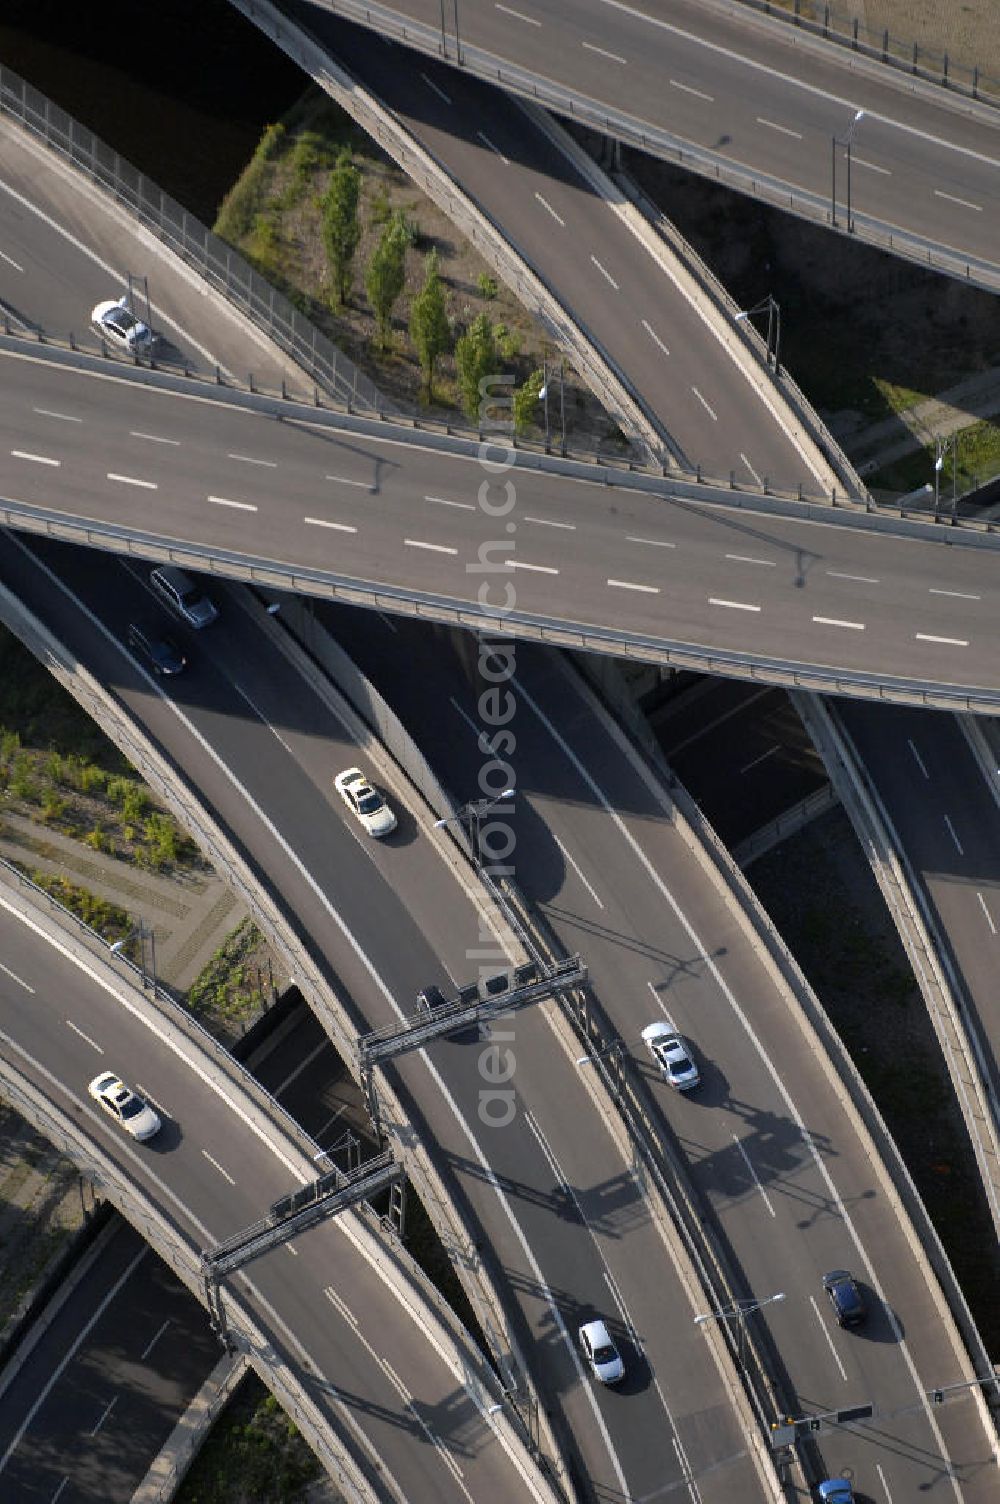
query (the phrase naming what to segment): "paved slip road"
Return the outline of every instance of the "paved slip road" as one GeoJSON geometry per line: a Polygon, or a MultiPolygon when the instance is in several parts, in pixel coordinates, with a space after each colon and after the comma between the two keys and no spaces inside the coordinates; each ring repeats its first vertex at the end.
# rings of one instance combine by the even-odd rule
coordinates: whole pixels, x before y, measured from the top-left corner
{"type": "MultiPolygon", "coordinates": [[[[488,0],[461,0],[458,10],[463,66],[492,77],[504,63],[520,71],[526,93],[538,83],[628,121],[628,134],[644,133],[646,148],[674,160],[679,146],[685,148],[684,165],[714,175],[716,162],[739,170],[748,193],[760,179],[767,201],[787,204],[787,195],[807,197],[820,217],[831,214],[834,154],[837,162],[837,220],[846,225],[846,148],[832,148],[835,136],[843,142],[858,109],[867,112],[853,134],[851,208],[859,231],[884,241],[901,231],[939,254],[951,253],[962,276],[969,261],[973,278],[995,287],[1000,279],[1000,207],[994,185],[1000,154],[1000,115],[933,86],[914,87],[908,77],[888,68],[859,72],[848,49],[805,47],[792,27],[706,0],[661,0],[653,7],[608,0],[539,0],[529,6],[488,0]]],[[[442,8],[438,0],[394,0],[390,6],[363,7],[350,0],[314,0],[318,8],[334,11],[383,29],[380,12],[421,23],[408,38],[424,50],[440,51],[442,8]]],[[[454,19],[444,7],[448,60],[455,62],[454,19]]],[[[608,119],[608,134],[619,131],[614,118],[608,119]]]]}
{"type": "MultiPolygon", "coordinates": [[[[997,1476],[971,1401],[932,1411],[921,1398],[942,1371],[955,1375],[957,1359],[930,1302],[923,1259],[912,1255],[846,1117],[772,987],[755,951],[660,810],[641,774],[548,651],[517,643],[513,751],[519,794],[515,878],[569,948],[583,951],[599,998],[650,1084],[751,1295],[761,1299],[782,1290],[787,1298],[764,1312],[800,1415],[874,1401],[878,1416],[871,1426],[842,1428],[819,1438],[822,1457],[831,1470],[850,1465],[865,1499],[887,1504],[925,1497],[992,1500],[997,1476]],[[645,1023],[666,1016],[694,1042],[705,1080],[701,1091],[687,1098],[656,1081],[639,1035],[645,1023]],[[871,1326],[862,1334],[841,1333],[831,1322],[819,1281],[824,1269],[853,1267],[875,1300],[871,1326]]],[[[474,643],[438,629],[323,606],[337,637],[392,701],[457,799],[475,796],[480,691],[474,643]]]]}
{"type": "MultiPolygon", "coordinates": [[[[203,1308],[128,1223],[115,1215],[106,1233],[74,1272],[74,1288],[31,1353],[10,1376],[0,1396],[0,1453],[5,1484],[21,1504],[73,1504],[127,1504],[187,1405],[223,1352],[203,1308]]],[[[331,1150],[348,1125],[358,1126],[358,1096],[321,1028],[302,1004],[260,1048],[265,1054],[252,1069],[321,1147],[331,1150]]]]}
{"type": "MultiPolygon", "coordinates": [[[[700,1332],[675,1312],[685,1308],[660,1237],[653,1230],[634,1179],[597,1118],[573,1061],[554,1043],[540,1007],[514,1019],[517,1114],[509,1125],[490,1129],[479,1116],[483,1079],[469,1045],[449,1040],[405,1059],[398,1073],[424,1141],[437,1146],[439,1165],[476,1222],[514,1305],[515,1327],[547,1391],[557,1423],[570,1428],[582,1469],[584,1498],[610,1489],[638,1499],[667,1482],[697,1493],[708,1504],[759,1497],[756,1476],[700,1332]],[[625,1346],[630,1373],[622,1390],[597,1393],[581,1372],[570,1335],[595,1310],[608,1317],[625,1346]]],[[[347,826],[330,788],[331,774],[359,757],[341,725],[230,600],[212,631],[185,640],[193,665],[163,696],[117,647],[126,621],[138,602],[152,609],[139,567],[73,548],[46,546],[44,555],[60,576],[41,573],[15,545],[0,558],[0,576],[112,690],[175,762],[235,836],[340,990],[376,1026],[411,1008],[421,985],[476,979],[483,947],[477,913],[404,808],[397,837],[376,846],[347,826]],[[70,586],[86,610],[58,587],[70,586]]]]}
{"type": "MultiPolygon", "coordinates": [[[[183,1239],[202,1249],[255,1221],[269,1205],[299,1182],[285,1157],[290,1141],[272,1142],[247,1129],[236,1092],[209,1086],[187,1048],[166,1048],[150,1027],[52,944],[45,945],[0,901],[0,1025],[6,1057],[106,1150],[156,1203],[183,1239]],[[86,1095],[86,1082],[104,1066],[118,1070],[157,1107],[165,1128],[147,1145],[136,1145],[115,1128],[86,1095]]],[[[387,1307],[386,1286],[350,1238],[351,1220],[324,1222],[257,1260],[234,1281],[279,1359],[299,1369],[315,1401],[349,1435],[356,1462],[380,1497],[400,1501],[410,1496],[507,1501],[521,1483],[467,1388],[458,1386],[416,1320],[382,1320],[376,1350],[365,1339],[364,1314],[387,1307]]]]}
{"type": "MultiPolygon", "coordinates": [[[[384,40],[373,46],[370,33],[321,14],[305,0],[290,10],[362,84],[379,98],[500,230],[627,379],[649,413],[680,451],[688,468],[725,480],[732,471],[740,484],[759,485],[765,477],[776,487],[816,494],[825,482],[778,424],[765,376],[756,385],[735,365],[709,319],[702,316],[629,228],[516,102],[499,91],[430,60],[415,61],[411,53],[384,40]]],[[[560,431],[555,381],[549,419],[556,437],[560,431]]]]}
{"type": "Polygon", "coordinates": [[[853,704],[842,718],[895,829],[927,905],[945,938],[966,990],[992,1093],[1000,1093],[1000,1004],[997,993],[997,968],[1000,955],[1000,815],[994,791],[986,782],[955,717],[948,715],[920,714],[896,707],[874,717],[853,704]]]}
{"type": "Polygon", "coordinates": [[[475,447],[455,455],[392,440],[383,426],[375,437],[291,418],[302,409],[283,407],[284,421],[181,389],[156,391],[125,375],[96,374],[13,353],[0,350],[0,379],[12,394],[0,410],[0,496],[64,516],[91,519],[156,538],[237,551],[361,582],[423,592],[456,606],[479,600],[522,620],[604,627],[650,643],[672,642],[819,667],[845,677],[883,675],[954,687],[1000,691],[991,624],[998,584],[995,551],[966,547],[952,529],[916,539],[799,519],[740,512],[515,467],[513,479],[497,480],[484,468],[475,447]]]}
{"type": "Polygon", "coordinates": [[[128,274],[148,278],[153,327],[159,335],[158,358],[204,371],[224,370],[243,380],[252,369],[259,384],[278,390],[284,377],[293,391],[310,389],[302,371],[221,298],[209,293],[202,278],[167,253],[153,234],[8,117],[0,113],[0,309],[14,330],[43,331],[58,339],[74,335],[80,348],[100,353],[101,342],[89,321],[95,304],[125,294],[128,274]]]}

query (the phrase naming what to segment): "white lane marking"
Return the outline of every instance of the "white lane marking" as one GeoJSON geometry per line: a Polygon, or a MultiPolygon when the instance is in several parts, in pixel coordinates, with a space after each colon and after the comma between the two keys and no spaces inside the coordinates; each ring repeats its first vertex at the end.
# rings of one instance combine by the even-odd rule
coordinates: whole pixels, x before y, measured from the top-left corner
{"type": "Polygon", "coordinates": [[[376,613],[383,624],[388,629],[395,635],[398,635],[398,628],[389,616],[379,610],[376,613]]]}
{"type": "Polygon", "coordinates": [[[709,604],[711,605],[750,612],[759,613],[762,609],[760,605],[737,602],[721,598],[709,598],[709,604]]]}
{"type": "Polygon", "coordinates": [[[177,447],[181,447],[181,441],[171,438],[155,435],[142,431],[130,431],[130,436],[147,441],[177,447]]]}
{"type": "Polygon", "coordinates": [[[854,165],[864,168],[883,175],[892,175],[890,170],[882,166],[862,158],[852,153],[852,160],[854,165]]]}
{"type": "Polygon", "coordinates": [[[916,746],[912,739],[908,738],[908,745],[925,779],[930,780],[930,775],[916,746]]]}
{"type": "Polygon", "coordinates": [[[267,468],[277,468],[277,462],[267,460],[235,453],[228,453],[227,458],[236,461],[267,468]]]}
{"type": "Polygon", "coordinates": [[[959,854],[964,856],[964,849],[959,839],[949,815],[946,812],[943,817],[956,848],[959,854]]]}
{"type": "MultiPolygon", "coordinates": [[[[480,1168],[485,1181],[490,1184],[531,1271],[535,1289],[547,1306],[552,1324],[566,1350],[580,1384],[585,1386],[594,1419],[624,1489],[624,1477],[612,1442],[596,1402],[584,1382],[584,1373],[578,1350],[509,1197],[491,1169],[489,1159],[445,1081],[425,1050],[421,1052],[422,1062],[480,1168]]],[[[390,1010],[401,1024],[406,1019],[388,984],[320,884],[272,820],[230,768],[223,757],[174,700],[167,700],[167,707],[249,809],[274,845],[279,848],[313,895],[390,1010]]],[[[194,1059],[187,1059],[182,1050],[130,1002],[127,995],[115,993],[116,1000],[167,1048],[184,1060],[190,1070],[223,1101],[248,1133],[254,1134],[291,1176],[303,1185],[306,1180],[299,1167],[265,1136],[254,1121],[194,1059]]],[[[74,605],[111,644],[117,640],[85,604],[61,583],[46,564],[38,565],[55,589],[61,589],[74,605]]],[[[288,1341],[318,1373],[323,1368],[279,1316],[273,1306],[256,1290],[255,1294],[288,1341]]],[[[58,940],[18,913],[18,920],[63,954],[67,954],[58,940]]],[[[209,1228],[195,1218],[191,1218],[206,1247],[212,1242],[209,1228]]],[[[13,1053],[26,1054],[10,1037],[0,1031],[0,1043],[13,1053]]],[[[181,1205],[169,1186],[154,1177],[163,1197],[181,1205]]],[[[401,1498],[403,1492],[387,1468],[389,1487],[401,1498]]],[[[351,1246],[362,1252],[346,1224],[342,1224],[351,1246]]],[[[360,1446],[364,1443],[364,1433],[352,1426],[352,1433],[360,1446]]],[[[0,907],[14,913],[0,891],[0,907]]],[[[33,1068],[44,1074],[45,1067],[32,1059],[33,1068]]],[[[145,674],[151,688],[156,687],[152,674],[145,674]]],[[[136,1164],[146,1164],[136,1156],[136,1164]]],[[[531,702],[537,716],[539,709],[531,702]]]]}
{"type": "Polygon", "coordinates": [[[718,421],[717,415],[700,391],[697,387],[692,385],[691,389],[699,401],[703,406],[713,421],[718,421]]]}
{"type": "Polygon", "coordinates": [[[250,512],[258,512],[257,505],[238,501],[214,495],[210,495],[206,498],[209,503],[232,509],[242,510],[250,512]]]}
{"type": "Polygon", "coordinates": [[[68,1475],[63,1478],[48,1504],[58,1504],[58,1501],[69,1482],[69,1477],[68,1475]]]}
{"type": "Polygon", "coordinates": [[[996,936],[997,930],[982,893],[977,890],[977,897],[992,933],[996,936]]]}
{"type": "Polygon", "coordinates": [[[344,1103],[328,1118],[314,1134],[315,1141],[319,1143],[321,1139],[337,1121],[348,1109],[348,1104],[344,1103]]]}
{"type": "Polygon", "coordinates": [[[631,582],[613,578],[608,578],[606,582],[609,587],[618,588],[644,593],[660,593],[660,587],[655,587],[648,585],[631,582]]]}
{"type": "Polygon", "coordinates": [[[66,414],[58,411],[34,407],[33,410],[37,415],[49,417],[69,422],[82,423],[83,419],[78,416],[66,414]]]}
{"type": "Polygon", "coordinates": [[[559,571],[557,568],[508,559],[503,561],[505,567],[553,575],[558,575],[559,571]]]}
{"type": "Polygon", "coordinates": [[[2,963],[0,963],[0,970],[4,973],[12,980],[23,988],[30,994],[34,995],[35,989],[26,982],[18,975],[2,963]]]}
{"type": "Polygon", "coordinates": [[[60,460],[44,456],[31,452],[16,450],[10,450],[11,456],[17,458],[53,467],[60,467],[62,462],[60,460]]]}
{"type": "Polygon", "coordinates": [[[646,319],[642,319],[642,326],[660,349],[664,355],[669,356],[670,352],[669,349],[660,338],[646,319]]]}
{"type": "Polygon", "coordinates": [[[164,1321],[159,1329],[151,1339],[144,1350],[140,1355],[140,1361],[146,1360],[160,1338],[171,1324],[171,1318],[164,1321]]]}
{"type": "Polygon", "coordinates": [[[307,516],[306,515],[303,519],[304,524],[322,527],[348,533],[357,533],[358,529],[354,526],[324,519],[307,516]]]}
{"type": "Polygon", "coordinates": [[[709,102],[714,102],[714,96],[703,91],[674,79],[670,78],[668,81],[671,87],[678,89],[680,91],[690,94],[709,102]]]}
{"type": "Polygon", "coordinates": [[[490,139],[481,131],[477,131],[478,138],[491,150],[498,156],[505,165],[510,165],[510,161],[490,139]]]}
{"type": "Polygon", "coordinates": [[[500,0],[495,0],[495,8],[503,13],[508,15],[525,23],[538,27],[542,25],[541,21],[531,16],[525,14],[504,4],[500,3],[500,0]]]}
{"type": "Polygon", "coordinates": [[[448,94],[433,81],[425,72],[421,71],[420,76],[431,90],[437,94],[443,101],[450,105],[452,101],[448,94]]]}
{"type": "Polygon", "coordinates": [[[756,117],[757,123],[781,133],[799,140],[803,139],[802,133],[791,128],[786,127],[778,123],[764,117],[756,117]]]}
{"type": "Polygon", "coordinates": [[[768,758],[781,750],[780,744],[775,744],[739,769],[740,774],[745,774],[768,758]]]}
{"type": "Polygon", "coordinates": [[[865,624],[848,620],[831,618],[824,616],[816,615],[811,618],[814,623],[848,629],[861,631],[865,630],[865,624]]]}
{"type": "Polygon", "coordinates": [[[959,639],[931,634],[915,633],[915,640],[939,644],[967,647],[969,644],[968,640],[959,639]]]}
{"type": "Polygon", "coordinates": [[[843,1380],[847,1382],[847,1375],[831,1337],[826,1323],[823,1319],[814,1296],[810,1295],[809,1298],[818,1322],[832,1354],[843,1380]]]}
{"type": "Polygon", "coordinates": [[[94,1049],[98,1054],[103,1055],[105,1050],[93,1039],[83,1031],[70,1019],[65,1020],[68,1027],[94,1049]]]}
{"type": "Polygon", "coordinates": [[[627,60],[622,56],[611,52],[599,46],[586,42],[582,42],[582,47],[587,50],[623,65],[627,65],[627,60]]]}
{"type": "Polygon", "coordinates": [[[463,719],[470,728],[475,736],[478,737],[481,727],[466,711],[462,705],[456,700],[454,696],[449,696],[450,702],[455,710],[463,719]]]}
{"type": "Polygon", "coordinates": [[[929,593],[948,597],[971,600],[982,600],[982,595],[943,588],[929,587],[929,593]]]}
{"type": "Polygon", "coordinates": [[[327,475],[325,479],[335,483],[362,489],[370,492],[373,489],[369,483],[353,479],[335,475],[327,475]]]}
{"type": "Polygon", "coordinates": [[[552,838],[565,859],[576,873],[581,882],[587,890],[598,907],[603,910],[604,905],[593,887],[584,875],[580,867],[567,849],[554,833],[550,832],[552,838]]]}
{"type": "Polygon", "coordinates": [[[476,507],[471,503],[452,500],[432,495],[425,495],[424,500],[430,503],[438,504],[457,509],[472,510],[476,510],[476,507]]]}
{"type": "Polygon", "coordinates": [[[934,195],[963,207],[979,212],[983,212],[983,206],[940,190],[934,189],[934,195]]]}
{"type": "Polygon", "coordinates": [[[626,541],[639,544],[656,547],[671,548],[676,548],[677,545],[672,541],[656,540],[634,535],[626,535],[626,541]]]}
{"type": "Polygon", "coordinates": [[[886,1497],[886,1504],[893,1504],[892,1496],[882,1467],[880,1463],[876,1462],[875,1465],[877,1471],[886,1497]]]}
{"type": "MultiPolygon", "coordinates": [[[[829,1167],[786,1084],[783,1072],[776,1066],[752,1026],[750,1018],[720,970],[711,948],[707,947],[649,857],[581,759],[517,676],[512,683],[524,704],[528,706],[595,797],[683,929],[744,1034],[748,1047],[754,1052],[797,1131],[817,1177],[828,1191],[824,1204],[839,1215],[870,1284],[882,1302],[893,1337],[923,1409],[926,1422],[942,1455],[947,1455],[947,1445],[926,1394],[908,1344],[882,1288],[878,1270],[854,1223],[850,1210],[839,1193],[829,1167]]],[[[643,783],[669,814],[669,805],[649,774],[643,783]]],[[[616,746],[628,748],[622,733],[613,725],[610,734],[616,737],[616,746]]],[[[961,1504],[961,1492],[955,1484],[953,1494],[956,1504],[961,1504]]],[[[176,715],[176,702],[168,702],[176,715]]]]}
{"type": "Polygon", "coordinates": [[[760,1194],[771,1217],[776,1219],[776,1213],[772,1203],[760,1181],[753,1165],[741,1140],[733,1132],[732,1137],[760,1194]]]}
{"type": "Polygon", "coordinates": [[[115,1395],[108,1404],[92,1430],[89,1434],[92,1437],[96,1436],[109,1416],[117,1401],[119,1395],[115,1395]]]}
{"type": "Polygon", "coordinates": [[[615,291],[619,291],[619,285],[596,257],[591,254],[590,258],[592,262],[606,279],[615,291]]]}
{"type": "Polygon", "coordinates": [[[576,530],[577,525],[548,519],[532,515],[523,515],[522,521],[564,530],[576,530]]]}
{"type": "Polygon", "coordinates": [[[153,490],[158,489],[158,483],[151,482],[143,479],[124,475],[119,473],[109,472],[107,475],[107,480],[138,488],[153,490]]]}
{"type": "Polygon", "coordinates": [[[562,218],[552,206],[541,194],[536,191],[534,196],[552,217],[560,226],[565,227],[565,222],[562,218]]]}
{"type": "Polygon", "coordinates": [[[436,552],[454,556],[458,551],[457,547],[436,544],[419,540],[404,538],[404,545],[413,548],[436,552]]]}
{"type": "Polygon", "coordinates": [[[869,577],[829,570],[826,572],[829,577],[847,580],[853,582],[870,583],[875,584],[880,583],[880,579],[876,577],[869,577]]]}
{"type": "Polygon", "coordinates": [[[761,477],[755,469],[744,452],[740,450],[740,457],[753,478],[756,485],[762,485],[761,477]]]}
{"type": "Polygon", "coordinates": [[[752,556],[746,556],[734,554],[726,554],[724,557],[728,560],[769,567],[776,567],[776,561],[773,561],[752,556]]]}
{"type": "Polygon", "coordinates": [[[84,1325],[59,1362],[49,1374],[42,1388],[0,1460],[0,1472],[2,1472],[32,1423],[37,1413],[62,1375],[107,1309],[115,1299],[140,1262],[148,1255],[149,1249],[144,1246],[133,1258],[84,1325]]]}
{"type": "Polygon", "coordinates": [[[0,251],[0,258],[7,264],[19,272],[24,273],[24,268],[12,258],[2,251],[0,251]]]}
{"type": "Polygon", "coordinates": [[[657,1006],[671,1030],[677,1032],[675,1023],[670,1013],[666,1007],[655,985],[651,980],[647,980],[647,985],[657,1006]]]}
{"type": "Polygon", "coordinates": [[[284,1245],[285,1251],[291,1256],[298,1257],[298,1251],[290,1242],[285,1242],[284,1245]]]}
{"type": "Polygon", "coordinates": [[[201,1149],[201,1153],[206,1159],[230,1185],[235,1186],[236,1182],[221,1165],[205,1149],[201,1149]]]}
{"type": "Polygon", "coordinates": [[[298,1062],[290,1072],[273,1091],[274,1098],[279,1099],[309,1066],[330,1047],[328,1040],[324,1039],[311,1050],[304,1059],[298,1062]]]}
{"type": "Polygon", "coordinates": [[[699,723],[697,730],[680,741],[672,744],[670,751],[673,758],[678,757],[681,752],[721,725],[745,712],[752,704],[772,693],[772,689],[767,688],[758,690],[716,716],[706,723],[699,723]]]}

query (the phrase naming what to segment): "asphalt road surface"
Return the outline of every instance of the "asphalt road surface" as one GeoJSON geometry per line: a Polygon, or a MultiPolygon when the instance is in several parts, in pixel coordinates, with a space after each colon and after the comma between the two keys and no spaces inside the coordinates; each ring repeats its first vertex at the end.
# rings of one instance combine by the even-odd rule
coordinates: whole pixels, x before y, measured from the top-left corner
{"type": "MultiPolygon", "coordinates": [[[[457,10],[463,66],[494,78],[499,65],[518,69],[527,94],[540,82],[594,107],[610,135],[621,134],[615,115],[628,122],[627,140],[640,135],[646,148],[713,177],[717,162],[739,171],[744,188],[780,205],[801,196],[846,231],[848,139],[851,143],[851,215],[856,228],[886,244],[901,232],[936,254],[951,253],[957,269],[996,287],[999,276],[1000,207],[993,187],[1000,158],[1000,120],[995,113],[933,86],[915,85],[905,74],[873,66],[862,72],[849,49],[803,45],[803,35],[787,24],[768,23],[752,12],[693,0],[659,0],[655,8],[604,0],[543,0],[530,6],[501,4],[494,0],[462,0],[457,10]]],[[[379,9],[421,23],[407,37],[412,44],[438,54],[443,25],[448,62],[456,63],[455,16],[435,0],[395,0],[391,6],[373,8],[368,23],[382,31],[379,9]]],[[[335,0],[315,0],[316,6],[364,20],[361,7],[335,0]]]]}

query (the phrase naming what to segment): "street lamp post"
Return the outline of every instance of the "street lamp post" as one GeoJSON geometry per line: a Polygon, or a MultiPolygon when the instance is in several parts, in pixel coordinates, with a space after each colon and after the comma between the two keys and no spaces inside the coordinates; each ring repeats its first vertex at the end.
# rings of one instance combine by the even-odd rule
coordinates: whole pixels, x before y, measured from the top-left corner
{"type": "Polygon", "coordinates": [[[754,315],[766,310],[768,315],[766,357],[768,366],[773,362],[774,373],[776,377],[780,374],[780,337],[781,331],[780,306],[772,294],[768,293],[766,297],[752,308],[738,311],[735,317],[735,323],[746,321],[754,315]]]}
{"type": "Polygon", "coordinates": [[[156,962],[155,955],[155,937],[152,926],[147,926],[144,921],[140,920],[128,930],[125,936],[109,946],[111,954],[118,955],[122,953],[130,940],[137,935],[140,941],[140,957],[139,968],[143,989],[147,986],[146,949],[146,938],[150,943],[150,961],[149,976],[151,980],[154,1000],[157,996],[156,962]]]}
{"type": "Polygon", "coordinates": [[[693,1319],[695,1325],[702,1325],[712,1320],[727,1322],[734,1320],[738,1323],[738,1354],[741,1367],[746,1368],[745,1355],[745,1327],[746,1317],[765,1306],[785,1300],[785,1292],[776,1292],[760,1299],[752,1298],[738,1298],[731,1305],[712,1312],[696,1315],[693,1319]]]}
{"type": "Polygon", "coordinates": [[[838,145],[846,149],[846,220],[848,233],[853,233],[853,222],[851,214],[851,159],[853,135],[855,129],[865,115],[864,109],[859,109],[855,114],[843,138],[833,135],[832,140],[832,210],[831,221],[833,226],[837,227],[836,173],[836,154],[838,145]]]}
{"type": "Polygon", "coordinates": [[[451,823],[461,823],[468,820],[474,865],[479,869],[482,868],[481,825],[482,819],[501,803],[514,797],[515,792],[514,788],[508,788],[494,796],[468,802],[452,816],[441,818],[434,821],[435,828],[443,828],[451,823]]]}

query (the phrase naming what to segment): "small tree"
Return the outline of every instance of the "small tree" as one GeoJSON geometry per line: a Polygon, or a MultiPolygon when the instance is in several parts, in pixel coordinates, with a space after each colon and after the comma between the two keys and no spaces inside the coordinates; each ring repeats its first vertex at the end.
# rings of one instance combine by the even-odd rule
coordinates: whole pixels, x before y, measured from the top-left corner
{"type": "Polygon", "coordinates": [[[514,391],[512,400],[513,408],[513,419],[516,431],[521,432],[537,420],[539,403],[544,377],[542,370],[538,369],[532,371],[523,384],[514,391]]]}
{"type": "Polygon", "coordinates": [[[438,270],[437,251],[432,251],[425,261],[425,277],[422,289],[413,300],[410,319],[410,332],[425,378],[425,398],[428,403],[433,402],[433,381],[436,362],[451,346],[451,331],[447,315],[443,285],[438,270]]]}
{"type": "Polygon", "coordinates": [[[366,273],[365,284],[368,297],[376,316],[380,349],[385,350],[390,345],[392,311],[403,289],[405,281],[405,257],[409,239],[409,231],[402,213],[397,211],[385,227],[370,259],[366,273]]]}
{"type": "Polygon", "coordinates": [[[333,278],[333,305],[338,308],[347,300],[351,289],[353,259],[361,234],[358,212],[361,184],[361,173],[353,164],[349,150],[345,149],[338,156],[323,203],[323,236],[333,278]]]}
{"type": "Polygon", "coordinates": [[[485,314],[478,316],[456,343],[455,357],[463,408],[468,416],[475,421],[478,417],[481,400],[480,384],[483,380],[495,374],[500,366],[492,324],[485,314]]]}

